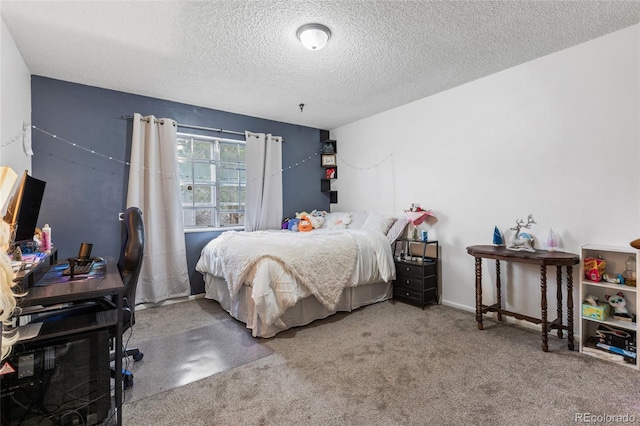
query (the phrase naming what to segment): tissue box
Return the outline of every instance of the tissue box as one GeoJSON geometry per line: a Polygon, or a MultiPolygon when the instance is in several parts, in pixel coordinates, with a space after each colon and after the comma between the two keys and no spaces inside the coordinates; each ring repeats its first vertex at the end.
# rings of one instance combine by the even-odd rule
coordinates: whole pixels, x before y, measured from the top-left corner
{"type": "Polygon", "coordinates": [[[599,303],[598,306],[593,306],[587,303],[582,303],[582,317],[605,321],[609,317],[610,313],[610,305],[605,303],[599,303]]]}

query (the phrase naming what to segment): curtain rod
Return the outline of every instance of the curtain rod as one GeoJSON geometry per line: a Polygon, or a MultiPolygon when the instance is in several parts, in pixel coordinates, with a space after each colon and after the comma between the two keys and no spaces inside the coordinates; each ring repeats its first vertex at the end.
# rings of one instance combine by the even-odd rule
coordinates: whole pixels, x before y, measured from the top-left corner
{"type": "Polygon", "coordinates": [[[245,133],[243,132],[213,128],[206,127],[200,126],[183,124],[177,123],[177,126],[180,127],[194,129],[210,131],[216,132],[233,134],[245,136],[245,133]]]}
{"type": "MultiPolygon", "coordinates": [[[[238,135],[245,136],[245,132],[241,132],[237,131],[206,127],[186,124],[176,123],[178,127],[210,131],[222,133],[226,133],[238,135]]],[[[133,119],[133,116],[126,116],[124,115],[119,118],[126,120],[133,119]]],[[[284,137],[281,141],[284,142],[284,137]]],[[[252,133],[254,132],[249,132],[252,133]]]]}
{"type": "MultiPolygon", "coordinates": [[[[185,124],[177,123],[175,124],[179,127],[195,129],[217,132],[219,132],[233,134],[240,135],[244,136],[246,134],[243,132],[228,130],[199,126],[185,124]]],[[[128,120],[133,119],[133,116],[126,116],[124,115],[120,117],[121,119],[128,120]]]]}

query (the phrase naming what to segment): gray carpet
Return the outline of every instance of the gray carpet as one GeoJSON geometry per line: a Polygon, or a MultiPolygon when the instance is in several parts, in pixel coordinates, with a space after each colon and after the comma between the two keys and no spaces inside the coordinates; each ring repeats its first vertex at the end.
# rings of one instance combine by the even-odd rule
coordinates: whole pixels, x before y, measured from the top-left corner
{"type": "MultiPolygon", "coordinates": [[[[123,409],[124,424],[129,425],[380,425],[522,425],[573,424],[577,413],[590,413],[596,415],[631,415],[640,421],[640,387],[638,371],[566,350],[566,341],[550,335],[548,354],[540,351],[540,333],[531,330],[486,319],[484,331],[477,330],[474,314],[443,306],[427,306],[425,310],[401,303],[382,302],[347,314],[338,314],[305,327],[289,330],[263,342],[274,350],[274,354],[186,385],[125,405],[123,409]]],[[[179,332],[218,321],[225,315],[216,302],[202,299],[140,312],[135,336],[139,338],[169,330],[179,332]]]]}

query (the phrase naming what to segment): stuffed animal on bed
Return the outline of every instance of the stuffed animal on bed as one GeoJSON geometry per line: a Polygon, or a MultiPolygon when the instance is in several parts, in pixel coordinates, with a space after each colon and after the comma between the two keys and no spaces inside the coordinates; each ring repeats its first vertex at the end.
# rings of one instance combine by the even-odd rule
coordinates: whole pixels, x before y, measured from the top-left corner
{"type": "Polygon", "coordinates": [[[309,216],[307,215],[301,215],[301,217],[298,226],[298,231],[301,232],[309,232],[313,230],[314,228],[311,221],[309,216]]]}
{"type": "Polygon", "coordinates": [[[326,214],[326,211],[322,211],[314,210],[309,214],[309,219],[310,219],[314,229],[316,229],[321,228],[324,223],[326,214]]]}
{"type": "Polygon", "coordinates": [[[301,223],[306,232],[319,228],[324,224],[326,212],[324,211],[313,210],[310,214],[305,211],[301,212],[296,212],[295,218],[299,221],[293,225],[294,229],[290,226],[289,227],[290,230],[303,231],[299,228],[301,223]],[[309,230],[306,224],[306,221],[310,221],[311,226],[309,230]]]}
{"type": "Polygon", "coordinates": [[[295,218],[290,220],[289,223],[288,229],[295,232],[299,232],[300,230],[300,223],[302,222],[303,218],[304,217],[308,217],[309,214],[305,211],[301,212],[296,212],[295,217],[295,218]]]}
{"type": "Polygon", "coordinates": [[[288,230],[296,232],[298,232],[298,225],[301,219],[295,218],[288,220],[288,230]]]}
{"type": "Polygon", "coordinates": [[[326,222],[326,229],[346,229],[351,222],[351,215],[348,213],[332,213],[329,217],[326,222]]]}

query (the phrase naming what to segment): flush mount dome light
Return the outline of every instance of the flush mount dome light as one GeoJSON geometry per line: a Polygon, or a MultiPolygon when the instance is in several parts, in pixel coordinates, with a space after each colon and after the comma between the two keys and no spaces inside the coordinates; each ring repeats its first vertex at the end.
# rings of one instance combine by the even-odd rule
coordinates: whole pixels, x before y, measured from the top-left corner
{"type": "Polygon", "coordinates": [[[320,50],[325,46],[331,34],[330,30],[322,24],[308,24],[299,28],[297,32],[297,36],[300,40],[305,48],[312,50],[320,50]]]}

